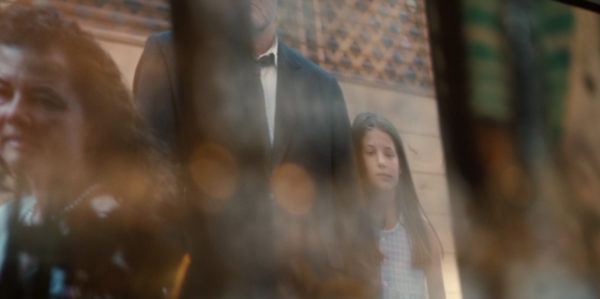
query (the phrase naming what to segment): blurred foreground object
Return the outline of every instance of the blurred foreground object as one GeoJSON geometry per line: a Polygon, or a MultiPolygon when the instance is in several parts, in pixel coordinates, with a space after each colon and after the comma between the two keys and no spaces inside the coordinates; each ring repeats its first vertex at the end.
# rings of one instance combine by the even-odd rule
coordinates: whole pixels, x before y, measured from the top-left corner
{"type": "Polygon", "coordinates": [[[181,292],[183,297],[210,296],[252,297],[256,298],[286,296],[315,297],[371,297],[376,286],[376,246],[369,226],[360,216],[348,118],[342,94],[336,79],[275,37],[277,1],[172,1],[173,31],[151,36],[137,68],[134,91],[141,113],[152,130],[171,150],[173,161],[179,165],[185,186],[186,213],[182,229],[186,231],[191,264],[181,292]],[[273,55],[269,64],[259,65],[262,54],[273,55]],[[266,79],[265,73],[276,75],[266,79]]]}
{"type": "Polygon", "coordinates": [[[598,154],[600,149],[596,123],[600,113],[597,86],[600,82],[599,18],[597,14],[550,1],[466,1],[429,2],[430,27],[432,31],[433,53],[442,129],[451,185],[459,260],[464,296],[470,298],[596,298],[598,294],[599,265],[598,236],[600,189],[598,154]]]}

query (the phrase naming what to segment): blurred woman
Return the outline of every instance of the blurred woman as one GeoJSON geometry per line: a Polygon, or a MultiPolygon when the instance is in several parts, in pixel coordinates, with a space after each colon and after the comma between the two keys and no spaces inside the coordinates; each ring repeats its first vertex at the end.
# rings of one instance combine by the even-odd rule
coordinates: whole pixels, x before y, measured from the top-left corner
{"type": "Polygon", "coordinates": [[[171,285],[177,253],[167,240],[160,212],[174,193],[171,171],[153,141],[145,131],[133,106],[116,65],[91,36],[81,31],[77,24],[64,19],[53,9],[22,5],[12,5],[0,12],[0,155],[17,182],[17,192],[12,207],[9,234],[0,284],[0,298],[72,298],[76,297],[149,298],[163,297],[171,285]]]}
{"type": "Polygon", "coordinates": [[[419,202],[413,183],[400,137],[392,123],[383,117],[374,113],[364,112],[355,117],[352,130],[354,146],[367,208],[373,224],[379,234],[379,247],[384,256],[381,268],[381,287],[382,298],[445,298],[440,269],[440,243],[419,202]]]}

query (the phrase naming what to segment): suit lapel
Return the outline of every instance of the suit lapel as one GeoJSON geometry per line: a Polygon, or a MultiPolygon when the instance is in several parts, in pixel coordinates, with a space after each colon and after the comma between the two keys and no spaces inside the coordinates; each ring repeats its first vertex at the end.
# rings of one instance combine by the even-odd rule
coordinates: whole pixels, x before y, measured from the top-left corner
{"type": "Polygon", "coordinates": [[[277,167],[281,162],[286,152],[293,134],[297,119],[297,106],[302,100],[297,98],[300,94],[298,89],[299,85],[295,84],[296,72],[298,72],[301,66],[294,58],[288,46],[280,40],[278,48],[278,61],[277,76],[275,126],[272,154],[272,162],[273,168],[277,167]]]}

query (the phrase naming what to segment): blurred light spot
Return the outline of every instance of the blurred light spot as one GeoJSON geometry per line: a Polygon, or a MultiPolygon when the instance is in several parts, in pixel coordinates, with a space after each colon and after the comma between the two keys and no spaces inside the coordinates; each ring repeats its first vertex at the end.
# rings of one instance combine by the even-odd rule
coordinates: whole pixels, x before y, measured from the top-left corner
{"type": "Polygon", "coordinates": [[[96,214],[100,218],[106,218],[108,215],[110,213],[119,207],[119,203],[112,196],[108,195],[104,195],[102,196],[96,197],[91,200],[92,209],[96,214]]]}
{"type": "Polygon", "coordinates": [[[315,199],[315,189],[313,181],[306,171],[300,166],[290,163],[285,163],[276,168],[273,173],[271,179],[274,196],[276,201],[283,209],[292,214],[301,215],[308,213],[312,209],[315,199]]]}
{"type": "Polygon", "coordinates": [[[206,196],[202,196],[201,201],[202,208],[209,212],[219,212],[226,206],[227,200],[234,192],[237,186],[238,174],[237,164],[234,157],[228,150],[221,146],[216,144],[207,143],[199,145],[194,150],[191,161],[189,166],[192,177],[199,190],[206,196]]]}
{"type": "Polygon", "coordinates": [[[173,287],[170,298],[172,299],[176,299],[180,297],[181,289],[186,276],[187,270],[191,261],[190,255],[187,252],[183,257],[178,267],[173,287]]]}
{"type": "Polygon", "coordinates": [[[129,267],[126,262],[123,254],[119,249],[112,257],[112,263],[118,267],[125,270],[129,269],[129,267]]]}

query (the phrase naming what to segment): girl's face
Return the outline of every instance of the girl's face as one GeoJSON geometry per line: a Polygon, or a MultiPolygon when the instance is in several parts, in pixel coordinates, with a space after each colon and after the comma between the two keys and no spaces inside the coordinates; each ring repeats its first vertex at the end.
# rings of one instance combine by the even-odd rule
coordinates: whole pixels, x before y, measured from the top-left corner
{"type": "Polygon", "coordinates": [[[394,189],[398,185],[400,172],[399,167],[399,160],[395,146],[391,138],[387,133],[375,128],[368,130],[364,137],[362,146],[363,160],[365,164],[366,173],[368,181],[371,187],[381,191],[386,191],[394,189]]]}

